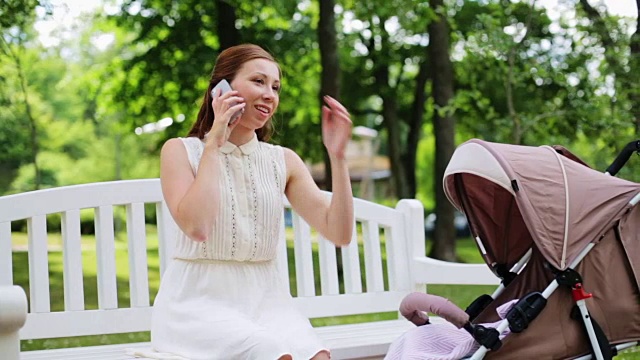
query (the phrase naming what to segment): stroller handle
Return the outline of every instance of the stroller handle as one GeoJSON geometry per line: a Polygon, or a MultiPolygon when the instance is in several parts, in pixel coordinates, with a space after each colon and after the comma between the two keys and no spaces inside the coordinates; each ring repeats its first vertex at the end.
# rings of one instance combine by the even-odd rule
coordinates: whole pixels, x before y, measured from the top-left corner
{"type": "Polygon", "coordinates": [[[618,172],[626,163],[630,157],[634,152],[638,152],[640,155],[640,140],[635,140],[627,144],[618,155],[611,165],[607,168],[606,173],[614,177],[618,172]]]}

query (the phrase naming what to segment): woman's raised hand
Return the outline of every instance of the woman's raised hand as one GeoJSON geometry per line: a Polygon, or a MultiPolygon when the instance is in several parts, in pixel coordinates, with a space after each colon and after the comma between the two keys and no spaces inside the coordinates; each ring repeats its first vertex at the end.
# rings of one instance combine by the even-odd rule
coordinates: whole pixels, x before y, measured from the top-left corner
{"type": "Polygon", "coordinates": [[[211,129],[206,138],[206,145],[212,144],[217,148],[223,146],[228,139],[232,131],[239,122],[239,119],[235,119],[230,125],[231,118],[239,111],[243,113],[245,105],[244,99],[238,95],[238,91],[232,90],[220,95],[221,90],[218,90],[218,93],[213,95],[212,102],[212,106],[214,113],[214,121],[211,129]]]}
{"type": "Polygon", "coordinates": [[[330,156],[333,156],[342,159],[345,157],[346,149],[348,143],[351,138],[352,130],[352,122],[349,114],[347,110],[342,104],[332,97],[325,95],[324,98],[325,104],[322,108],[322,130],[323,142],[330,156]]]}

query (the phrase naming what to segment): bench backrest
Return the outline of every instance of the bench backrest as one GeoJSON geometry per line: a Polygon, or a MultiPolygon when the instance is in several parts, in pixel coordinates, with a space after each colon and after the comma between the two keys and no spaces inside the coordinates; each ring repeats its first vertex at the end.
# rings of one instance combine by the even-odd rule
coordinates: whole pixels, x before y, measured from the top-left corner
{"type": "MultiPolygon", "coordinates": [[[[144,179],[75,185],[0,197],[0,285],[20,284],[26,287],[25,279],[16,279],[13,268],[24,268],[26,264],[13,264],[11,223],[27,219],[28,248],[22,259],[28,262],[28,286],[29,310],[26,323],[19,334],[22,339],[31,339],[145,331],[150,329],[151,307],[153,292],[150,288],[150,278],[159,279],[169,260],[177,228],[163,200],[159,179],[144,179]],[[159,264],[151,263],[147,253],[156,249],[147,247],[151,240],[147,231],[150,215],[155,211],[159,264]],[[93,209],[96,241],[84,239],[81,231],[82,209],[93,209]],[[49,249],[52,231],[47,230],[47,219],[59,214],[61,238],[60,251],[49,249]],[[95,281],[97,304],[86,303],[87,289],[95,281]],[[83,272],[83,263],[96,260],[95,279],[83,272]],[[118,216],[125,212],[126,237],[118,235],[118,216]],[[62,257],[62,269],[49,269],[51,256],[62,257]],[[64,296],[64,309],[51,309],[51,299],[64,296]],[[117,277],[128,267],[127,278],[117,277]]],[[[409,269],[414,254],[424,254],[424,221],[422,204],[415,200],[402,200],[393,208],[355,198],[355,229],[352,243],[337,254],[334,245],[322,239],[293,211],[290,223],[282,221],[283,234],[293,234],[293,264],[289,264],[286,241],[282,241],[278,258],[281,266],[295,270],[282,272],[296,277],[292,289],[296,303],[309,318],[396,311],[401,300],[406,294],[417,289],[409,269]],[[316,245],[318,257],[314,270],[314,249],[316,245]]]]}

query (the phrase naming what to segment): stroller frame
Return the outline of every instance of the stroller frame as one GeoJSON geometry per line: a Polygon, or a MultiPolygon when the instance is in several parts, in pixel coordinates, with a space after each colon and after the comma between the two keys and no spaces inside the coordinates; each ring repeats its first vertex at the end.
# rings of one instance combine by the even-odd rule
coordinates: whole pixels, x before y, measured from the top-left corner
{"type": "MultiPolygon", "coordinates": [[[[604,359],[599,345],[598,344],[598,340],[586,306],[584,298],[580,298],[576,302],[580,309],[582,317],[588,332],[589,337],[592,347],[595,351],[596,359],[600,360],[604,359]]],[[[548,299],[560,285],[557,280],[553,280],[545,290],[541,294],[544,299],[548,299]]],[[[570,266],[569,269],[575,268],[595,245],[596,244],[591,243],[581,253],[570,266]]],[[[484,345],[481,346],[470,359],[473,360],[479,360],[483,358],[490,349],[484,345]]],[[[496,328],[495,331],[499,334],[506,330],[510,325],[510,321],[504,318],[496,328]]],[[[531,251],[529,251],[517,265],[520,265],[516,272],[526,265],[526,262],[531,255],[531,251]]],[[[500,288],[502,291],[505,287],[501,283],[500,288]]],[[[496,298],[492,294],[492,298],[496,298]]],[[[494,295],[499,295],[500,292],[494,295]]]]}

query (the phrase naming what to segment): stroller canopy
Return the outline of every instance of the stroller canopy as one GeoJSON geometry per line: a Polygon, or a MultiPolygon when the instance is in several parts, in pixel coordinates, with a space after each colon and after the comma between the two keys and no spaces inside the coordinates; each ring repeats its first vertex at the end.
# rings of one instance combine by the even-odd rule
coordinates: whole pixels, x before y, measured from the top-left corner
{"type": "Polygon", "coordinates": [[[563,148],[546,146],[538,147],[502,144],[473,139],[460,145],[454,153],[447,167],[443,181],[446,195],[453,205],[467,216],[473,236],[480,239],[479,246],[485,260],[495,273],[497,267],[511,268],[534,244],[547,261],[558,270],[565,270],[588,243],[598,241],[611,226],[629,207],[628,202],[640,192],[640,184],[634,183],[593,170],[563,148]]]}

